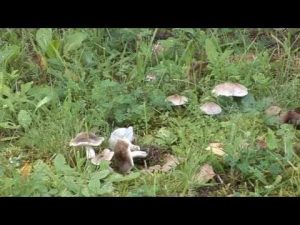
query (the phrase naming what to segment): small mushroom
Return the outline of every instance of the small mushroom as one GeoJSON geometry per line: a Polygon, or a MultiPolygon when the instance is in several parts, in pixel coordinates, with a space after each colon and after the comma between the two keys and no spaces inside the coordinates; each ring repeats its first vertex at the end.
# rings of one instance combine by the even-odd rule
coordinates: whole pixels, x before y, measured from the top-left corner
{"type": "Polygon", "coordinates": [[[145,80],[148,81],[155,81],[157,79],[155,74],[151,73],[147,75],[145,80]]]}
{"type": "Polygon", "coordinates": [[[111,161],[114,155],[114,152],[108,149],[104,149],[103,151],[91,159],[92,164],[96,165],[100,165],[101,161],[111,161]]]}
{"type": "Polygon", "coordinates": [[[70,141],[69,145],[75,147],[84,146],[86,150],[86,153],[87,159],[91,159],[95,157],[96,155],[94,149],[93,150],[92,146],[99,146],[104,140],[104,138],[102,137],[97,137],[95,134],[86,132],[81,132],[74,138],[70,141]]]}
{"type": "Polygon", "coordinates": [[[166,100],[172,103],[172,105],[177,106],[184,105],[187,101],[188,103],[188,99],[187,97],[176,94],[174,95],[172,95],[166,98],[166,100]]]}
{"type": "Polygon", "coordinates": [[[133,151],[133,153],[130,149],[131,144],[127,139],[123,138],[124,139],[119,139],[117,140],[113,150],[114,152],[113,163],[116,170],[124,174],[128,173],[134,167],[134,163],[133,158],[145,158],[147,155],[147,153],[143,151],[133,151]]]}
{"type": "Polygon", "coordinates": [[[221,107],[217,104],[213,102],[208,102],[206,103],[201,106],[200,105],[200,110],[202,110],[205,114],[210,115],[216,115],[221,113],[222,111],[221,107]]]}
{"type": "Polygon", "coordinates": [[[140,150],[140,147],[136,145],[132,144],[132,143],[135,139],[134,133],[133,131],[133,127],[131,126],[127,128],[119,128],[115,130],[111,133],[111,135],[109,139],[109,145],[110,149],[114,149],[117,141],[119,139],[125,139],[129,141],[130,145],[130,149],[133,151],[140,150]]]}
{"type": "Polygon", "coordinates": [[[228,96],[239,97],[243,97],[247,95],[248,93],[248,89],[244,86],[240,84],[236,83],[227,82],[220,84],[216,86],[215,87],[212,91],[213,94],[217,96],[225,96],[230,97],[228,96]]]}

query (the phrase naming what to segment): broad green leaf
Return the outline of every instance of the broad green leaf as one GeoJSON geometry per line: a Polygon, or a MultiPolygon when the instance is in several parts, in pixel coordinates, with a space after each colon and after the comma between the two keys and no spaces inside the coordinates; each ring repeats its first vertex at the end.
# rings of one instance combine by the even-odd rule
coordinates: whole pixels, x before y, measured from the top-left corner
{"type": "Polygon", "coordinates": [[[41,101],[40,100],[36,106],[35,111],[42,106],[50,101],[52,99],[48,96],[44,97],[41,101]]]}
{"type": "Polygon", "coordinates": [[[89,191],[93,193],[94,194],[96,194],[100,189],[100,180],[95,178],[93,180],[92,178],[89,182],[88,187],[89,191]]]}
{"type": "Polygon", "coordinates": [[[268,132],[266,136],[266,140],[268,148],[272,150],[277,148],[278,146],[278,141],[274,133],[271,129],[268,129],[268,132]]]}
{"type": "Polygon", "coordinates": [[[31,89],[33,82],[31,81],[32,82],[28,82],[24,84],[21,84],[21,92],[25,94],[27,92],[31,89]]]}
{"type": "Polygon", "coordinates": [[[10,45],[12,46],[7,46],[3,49],[0,50],[0,64],[3,63],[5,64],[9,62],[10,61],[20,53],[20,47],[15,45],[10,45]]]}
{"type": "Polygon", "coordinates": [[[87,34],[80,32],[75,32],[77,33],[70,34],[65,37],[64,44],[64,54],[66,54],[70,51],[78,49],[81,45],[83,41],[87,38],[87,34]]]}
{"type": "Polygon", "coordinates": [[[106,181],[115,182],[119,182],[133,180],[139,177],[140,176],[140,172],[131,172],[130,174],[125,176],[123,175],[121,175],[116,173],[109,176],[106,180],[106,181]]]}
{"type": "Polygon", "coordinates": [[[91,180],[95,179],[98,180],[102,179],[106,177],[110,174],[110,171],[108,170],[104,170],[102,171],[98,171],[93,173],[91,177],[91,180]]]}
{"type": "Polygon", "coordinates": [[[68,174],[72,173],[73,174],[76,172],[70,167],[66,164],[66,161],[63,155],[61,154],[59,154],[55,157],[54,162],[54,166],[56,171],[61,173],[68,174]]]}
{"type": "Polygon", "coordinates": [[[208,60],[211,62],[215,62],[217,60],[218,56],[219,55],[215,46],[211,39],[206,39],[205,44],[205,48],[208,60]]]}
{"type": "Polygon", "coordinates": [[[32,119],[29,113],[28,112],[24,110],[20,110],[20,112],[18,114],[18,118],[17,118],[19,123],[22,127],[27,128],[29,127],[32,121],[32,119]]]}
{"type": "Polygon", "coordinates": [[[98,195],[102,195],[106,194],[111,193],[114,191],[113,184],[109,182],[109,184],[107,181],[106,184],[105,182],[97,192],[98,195]]]}
{"type": "Polygon", "coordinates": [[[79,192],[80,186],[74,181],[74,177],[70,176],[65,176],[64,179],[66,187],[72,192],[77,193],[79,192]]]}
{"type": "Polygon", "coordinates": [[[5,95],[3,96],[9,97],[11,94],[10,88],[7,86],[3,84],[0,84],[0,95],[5,95]]]}
{"type": "Polygon", "coordinates": [[[48,28],[42,28],[38,30],[36,34],[36,40],[40,48],[41,48],[43,52],[44,54],[47,50],[51,42],[52,38],[52,29],[48,28]]]}

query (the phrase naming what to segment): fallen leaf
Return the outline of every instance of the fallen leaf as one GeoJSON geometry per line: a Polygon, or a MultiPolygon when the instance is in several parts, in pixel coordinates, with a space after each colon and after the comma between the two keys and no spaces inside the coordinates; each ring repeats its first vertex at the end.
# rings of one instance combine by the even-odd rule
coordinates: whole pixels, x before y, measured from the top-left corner
{"type": "Polygon", "coordinates": [[[32,167],[29,162],[26,162],[23,167],[22,167],[20,171],[21,171],[21,176],[24,178],[29,176],[32,169],[32,167]]]}
{"type": "Polygon", "coordinates": [[[146,169],[144,169],[142,170],[149,173],[160,172],[167,172],[174,168],[179,164],[179,160],[174,156],[170,154],[165,154],[163,157],[163,165],[155,165],[150,167],[146,169]]]}
{"type": "Polygon", "coordinates": [[[178,165],[179,163],[178,159],[174,156],[169,154],[167,154],[164,156],[164,160],[165,164],[162,166],[161,171],[163,172],[167,172],[178,165]]]}
{"type": "Polygon", "coordinates": [[[149,169],[144,169],[143,171],[151,173],[157,172],[161,171],[161,166],[159,165],[155,165],[148,168],[149,169]]]}
{"type": "Polygon", "coordinates": [[[157,55],[161,54],[164,50],[164,47],[160,44],[162,43],[157,42],[159,43],[154,44],[154,46],[152,48],[153,53],[157,55]]]}
{"type": "Polygon", "coordinates": [[[265,110],[265,114],[269,116],[274,116],[279,115],[280,111],[281,113],[281,108],[277,106],[271,106],[265,110]]]}
{"type": "Polygon", "coordinates": [[[96,165],[100,165],[101,161],[111,161],[112,158],[114,154],[114,152],[108,149],[104,149],[104,150],[93,158],[91,160],[92,164],[96,165]]]}
{"type": "Polygon", "coordinates": [[[208,147],[205,149],[211,151],[215,154],[221,156],[225,155],[226,154],[223,150],[223,144],[221,143],[210,143],[208,147]]]}
{"type": "Polygon", "coordinates": [[[214,171],[212,166],[208,164],[206,164],[202,166],[199,173],[195,176],[195,178],[198,182],[205,183],[212,179],[216,175],[214,171]]]}

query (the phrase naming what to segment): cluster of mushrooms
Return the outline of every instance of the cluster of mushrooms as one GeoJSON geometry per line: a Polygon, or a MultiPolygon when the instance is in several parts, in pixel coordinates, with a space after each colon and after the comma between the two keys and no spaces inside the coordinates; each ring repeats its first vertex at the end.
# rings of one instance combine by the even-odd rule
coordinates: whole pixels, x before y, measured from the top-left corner
{"type": "Polygon", "coordinates": [[[92,164],[96,165],[100,165],[101,161],[112,161],[116,170],[121,173],[128,173],[134,166],[133,158],[143,158],[147,157],[147,152],[141,151],[139,146],[133,144],[135,138],[134,135],[132,126],[126,128],[118,128],[112,132],[108,141],[109,143],[109,149],[107,148],[102,151],[96,155],[95,151],[93,147],[100,146],[105,139],[104,137],[97,137],[94,133],[84,132],[79,133],[76,137],[71,140],[69,145],[75,147],[85,147],[87,159],[91,161],[92,164]]]}
{"type": "MultiPolygon", "coordinates": [[[[222,96],[237,98],[243,97],[248,95],[248,90],[245,86],[238,83],[229,82],[225,82],[218,85],[213,88],[212,93],[215,97],[222,96]]],[[[292,124],[299,127],[300,125],[300,107],[294,109],[286,112],[281,112],[281,108],[275,106],[271,106],[266,110],[266,114],[270,116],[275,116],[281,113],[279,117],[278,115],[279,122],[283,123],[292,124]]],[[[207,102],[199,107],[202,112],[208,115],[217,115],[221,113],[223,109],[219,105],[214,102],[207,102]]],[[[175,106],[185,105],[188,101],[187,97],[176,94],[168,97],[165,99],[175,106]]]]}
{"type": "MultiPolygon", "coordinates": [[[[236,83],[229,82],[225,82],[214,87],[212,91],[212,93],[216,96],[224,96],[231,97],[229,96],[236,97],[243,97],[247,95],[248,93],[248,89],[244,86],[240,84],[236,83]]],[[[221,113],[222,109],[219,105],[214,102],[207,102],[200,106],[200,110],[204,112],[205,114],[210,115],[216,115],[221,113]]],[[[175,95],[168,96],[166,100],[170,102],[171,102],[172,105],[176,106],[183,105],[188,102],[188,98],[184,96],[182,96],[175,94],[175,95]]]]}

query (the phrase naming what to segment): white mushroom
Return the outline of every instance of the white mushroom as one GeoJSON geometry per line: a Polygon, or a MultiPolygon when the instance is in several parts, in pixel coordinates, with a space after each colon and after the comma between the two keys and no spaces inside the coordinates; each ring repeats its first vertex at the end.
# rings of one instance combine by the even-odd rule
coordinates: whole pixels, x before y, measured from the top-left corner
{"type": "Polygon", "coordinates": [[[81,132],[74,138],[70,141],[69,145],[75,147],[84,146],[86,150],[86,153],[87,159],[91,159],[95,157],[96,155],[94,149],[93,150],[92,146],[99,146],[104,140],[104,138],[102,137],[97,137],[95,134],[86,132],[81,132]]]}
{"type": "Polygon", "coordinates": [[[217,96],[227,96],[242,97],[247,95],[248,93],[248,89],[244,86],[240,84],[236,83],[226,82],[221,84],[220,84],[216,86],[215,87],[212,91],[213,94],[217,96]]]}
{"type": "Polygon", "coordinates": [[[213,102],[208,102],[206,103],[201,106],[200,107],[200,108],[205,114],[210,115],[216,115],[221,113],[222,111],[221,107],[217,104],[213,102]]]}
{"type": "Polygon", "coordinates": [[[187,101],[188,103],[188,99],[187,97],[176,94],[174,95],[169,96],[165,99],[168,101],[172,103],[172,105],[177,106],[184,105],[187,101]]]}
{"type": "Polygon", "coordinates": [[[124,139],[119,139],[117,140],[113,150],[114,150],[114,158],[113,156],[114,165],[119,172],[124,173],[128,173],[134,167],[134,163],[133,158],[145,158],[147,155],[147,153],[143,151],[133,151],[133,153],[130,149],[130,146],[131,144],[127,139],[123,138],[124,139]]]}
{"type": "Polygon", "coordinates": [[[133,127],[131,126],[127,128],[119,128],[117,129],[112,132],[108,142],[109,142],[109,145],[110,149],[114,149],[115,147],[115,145],[118,139],[125,139],[129,141],[130,145],[130,149],[133,151],[141,150],[140,149],[140,147],[136,145],[134,145],[131,143],[135,140],[134,139],[133,127]]]}
{"type": "Polygon", "coordinates": [[[101,161],[111,161],[114,155],[114,152],[108,149],[104,149],[103,151],[91,159],[92,164],[96,165],[100,165],[101,161]]]}

